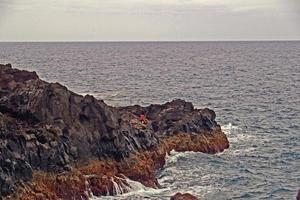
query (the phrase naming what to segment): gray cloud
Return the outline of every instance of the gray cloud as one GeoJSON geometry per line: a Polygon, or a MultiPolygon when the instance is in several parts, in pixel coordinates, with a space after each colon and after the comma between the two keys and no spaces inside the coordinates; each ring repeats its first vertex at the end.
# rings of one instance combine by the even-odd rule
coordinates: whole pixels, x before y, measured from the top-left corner
{"type": "Polygon", "coordinates": [[[75,0],[0,0],[0,41],[53,40],[249,40],[272,39],[300,39],[299,20],[299,3],[295,0],[253,0],[248,3],[244,0],[154,0],[150,1],[144,0],[75,0]]]}

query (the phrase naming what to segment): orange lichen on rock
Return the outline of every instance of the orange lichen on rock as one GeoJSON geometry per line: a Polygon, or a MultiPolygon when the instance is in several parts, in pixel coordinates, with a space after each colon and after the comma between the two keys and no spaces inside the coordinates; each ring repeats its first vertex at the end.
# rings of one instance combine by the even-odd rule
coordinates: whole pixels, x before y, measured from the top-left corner
{"type": "Polygon", "coordinates": [[[216,153],[221,152],[225,149],[229,148],[229,143],[227,138],[225,134],[220,130],[215,130],[215,131],[211,133],[195,134],[185,134],[185,133],[174,135],[176,136],[165,138],[163,141],[164,145],[168,150],[168,152],[172,150],[178,151],[179,152],[190,151],[208,153],[216,153]]]}
{"type": "MultiPolygon", "coordinates": [[[[9,197],[6,199],[34,200],[32,199],[77,199],[75,200],[87,199],[92,194],[96,196],[109,195],[114,195],[117,193],[114,182],[121,186],[128,186],[125,177],[127,177],[132,180],[137,181],[148,187],[158,188],[159,184],[155,176],[155,172],[165,164],[165,156],[173,150],[180,151],[191,151],[209,153],[215,153],[220,152],[229,147],[228,141],[224,133],[220,129],[212,133],[194,135],[183,133],[162,139],[158,147],[154,149],[132,155],[125,159],[118,161],[110,159],[104,160],[93,160],[83,166],[74,167],[72,171],[57,175],[43,172],[35,172],[32,183],[20,189],[17,196],[9,197]]],[[[122,192],[127,192],[125,187],[122,192]]]]}

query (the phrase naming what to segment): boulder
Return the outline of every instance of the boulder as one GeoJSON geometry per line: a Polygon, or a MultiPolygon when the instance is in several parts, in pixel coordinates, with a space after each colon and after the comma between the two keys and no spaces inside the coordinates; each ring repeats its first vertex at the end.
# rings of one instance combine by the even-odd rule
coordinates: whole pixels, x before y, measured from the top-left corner
{"type": "Polygon", "coordinates": [[[177,193],[173,196],[172,196],[170,200],[199,200],[198,198],[188,193],[177,193]]]}

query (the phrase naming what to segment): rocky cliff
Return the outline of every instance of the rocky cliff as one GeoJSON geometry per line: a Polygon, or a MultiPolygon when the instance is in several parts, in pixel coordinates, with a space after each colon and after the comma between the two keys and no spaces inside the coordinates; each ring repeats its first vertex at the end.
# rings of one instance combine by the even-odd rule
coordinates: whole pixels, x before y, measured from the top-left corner
{"type": "Polygon", "coordinates": [[[129,178],[151,187],[160,187],[155,177],[155,171],[165,164],[165,155],[174,149],[178,151],[196,151],[208,153],[215,153],[220,152],[229,147],[228,140],[215,120],[216,116],[213,110],[207,109],[195,109],[191,103],[181,100],[177,100],[161,105],[118,107],[112,107],[90,95],[82,96],[74,93],[58,83],[49,83],[41,80],[35,72],[21,71],[9,65],[0,65],[0,181],[1,187],[0,196],[9,199],[87,199],[92,195],[112,195],[126,192],[130,190],[129,178]],[[138,118],[142,115],[147,116],[145,121],[138,118]]]}

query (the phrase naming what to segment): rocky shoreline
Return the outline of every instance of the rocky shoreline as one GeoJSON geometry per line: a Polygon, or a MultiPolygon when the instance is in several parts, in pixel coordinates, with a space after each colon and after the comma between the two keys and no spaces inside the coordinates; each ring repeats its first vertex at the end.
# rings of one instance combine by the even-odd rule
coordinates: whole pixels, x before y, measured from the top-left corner
{"type": "Polygon", "coordinates": [[[128,181],[130,180],[137,181],[148,187],[160,188],[154,173],[165,164],[165,157],[171,150],[213,153],[221,152],[230,146],[227,138],[215,120],[216,116],[214,111],[209,109],[195,109],[191,103],[180,100],[175,100],[162,105],[151,105],[147,107],[136,106],[120,107],[112,107],[90,95],[82,96],[72,92],[58,83],[49,83],[40,79],[36,73],[15,69],[10,65],[0,65],[0,182],[1,186],[0,197],[7,199],[77,199],[87,199],[91,196],[114,195],[127,192],[132,189],[128,181]],[[147,121],[140,120],[140,116],[145,116],[147,121]]]}

